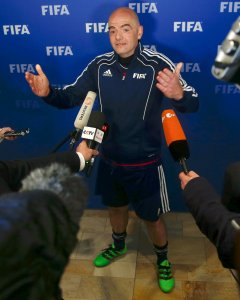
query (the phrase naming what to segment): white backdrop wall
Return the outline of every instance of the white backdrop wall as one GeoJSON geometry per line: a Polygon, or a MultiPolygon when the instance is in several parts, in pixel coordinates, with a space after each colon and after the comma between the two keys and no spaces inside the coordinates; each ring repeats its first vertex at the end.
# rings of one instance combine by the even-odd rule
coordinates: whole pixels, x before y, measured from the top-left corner
{"type": "MultiPolygon", "coordinates": [[[[144,46],[166,54],[174,62],[184,62],[182,75],[200,94],[200,109],[198,113],[178,115],[187,136],[191,153],[188,162],[189,167],[209,179],[220,193],[225,168],[231,161],[239,160],[240,152],[240,92],[234,85],[218,81],[211,74],[211,68],[219,46],[224,39],[240,12],[240,1],[196,0],[157,0],[153,1],[97,0],[43,0],[1,0],[0,7],[0,97],[1,101],[0,118],[0,127],[10,126],[16,129],[30,128],[30,134],[13,142],[5,142],[0,145],[0,159],[28,158],[47,154],[74,129],[73,123],[80,107],[67,110],[59,110],[48,105],[33,95],[23,75],[26,70],[34,72],[37,62],[41,65],[53,86],[62,87],[73,82],[87,64],[97,55],[112,50],[108,40],[107,23],[108,17],[113,10],[121,6],[128,6],[137,12],[144,27],[142,42],[144,46]]],[[[163,140],[163,152],[169,189],[173,210],[181,211],[186,209],[182,200],[177,175],[182,168],[171,158],[163,140]]],[[[101,207],[101,200],[94,192],[97,165],[89,181],[92,193],[88,207],[101,207]]],[[[62,151],[70,147],[67,142],[60,150],[62,151]]],[[[163,108],[168,108],[170,104],[166,102],[163,108]]],[[[161,122],[161,113],[159,113],[159,122],[161,122]]]]}

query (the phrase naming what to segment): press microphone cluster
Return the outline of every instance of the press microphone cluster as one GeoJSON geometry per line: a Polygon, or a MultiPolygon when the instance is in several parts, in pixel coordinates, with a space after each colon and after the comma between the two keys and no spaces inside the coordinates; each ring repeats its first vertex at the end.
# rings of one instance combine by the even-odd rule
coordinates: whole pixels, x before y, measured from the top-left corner
{"type": "Polygon", "coordinates": [[[24,136],[30,133],[30,129],[28,127],[27,129],[23,129],[19,131],[11,130],[13,131],[5,132],[3,135],[4,139],[6,137],[15,137],[24,136]]]}
{"type": "Polygon", "coordinates": [[[240,17],[238,17],[232,26],[229,32],[220,46],[212,68],[212,75],[217,79],[238,84],[240,84],[240,17]]]}
{"type": "MultiPolygon", "coordinates": [[[[108,132],[108,126],[106,122],[105,115],[101,112],[97,111],[93,111],[90,116],[87,124],[88,125],[83,128],[81,138],[86,140],[88,147],[97,151],[99,147],[101,143],[102,143],[108,132]]],[[[89,176],[91,174],[95,159],[93,156],[89,161],[86,161],[85,170],[86,175],[89,176]]]]}
{"type": "Polygon", "coordinates": [[[87,125],[90,115],[92,111],[93,106],[97,95],[95,92],[89,91],[86,96],[84,101],[78,113],[74,122],[74,125],[75,129],[72,135],[72,138],[70,142],[70,144],[72,147],[79,138],[84,127],[85,126],[87,125]]]}
{"type": "Polygon", "coordinates": [[[162,112],[162,121],[165,138],[167,145],[174,160],[180,162],[181,165],[185,174],[188,174],[189,170],[187,165],[186,160],[190,156],[188,144],[187,140],[181,125],[177,117],[175,112],[171,109],[167,109],[162,112]]]}

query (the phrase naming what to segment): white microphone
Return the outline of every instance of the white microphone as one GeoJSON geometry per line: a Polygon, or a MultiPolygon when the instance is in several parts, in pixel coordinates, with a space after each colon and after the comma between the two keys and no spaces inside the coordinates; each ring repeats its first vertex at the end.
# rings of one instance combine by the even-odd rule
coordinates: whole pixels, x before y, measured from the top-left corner
{"type": "Polygon", "coordinates": [[[70,144],[71,145],[73,146],[80,136],[80,134],[83,129],[87,124],[93,107],[93,105],[97,95],[95,92],[89,91],[86,96],[82,105],[78,113],[74,122],[74,125],[76,129],[73,134],[70,144]]]}
{"type": "Polygon", "coordinates": [[[95,92],[89,91],[87,94],[85,99],[81,107],[75,120],[74,125],[77,130],[81,130],[87,125],[93,106],[93,105],[97,95],[95,92]]]}

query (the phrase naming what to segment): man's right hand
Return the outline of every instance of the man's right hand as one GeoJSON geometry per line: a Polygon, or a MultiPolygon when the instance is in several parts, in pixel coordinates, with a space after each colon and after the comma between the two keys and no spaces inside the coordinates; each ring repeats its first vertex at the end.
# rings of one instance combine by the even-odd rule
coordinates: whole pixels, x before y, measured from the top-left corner
{"type": "Polygon", "coordinates": [[[90,160],[92,156],[95,156],[99,154],[100,153],[96,150],[90,149],[87,145],[86,141],[84,140],[77,146],[76,151],[76,152],[80,152],[83,156],[85,160],[86,161],[90,160]]]}
{"type": "Polygon", "coordinates": [[[49,81],[48,79],[42,70],[41,66],[38,63],[36,66],[36,70],[38,74],[39,75],[35,75],[29,72],[27,72],[25,73],[25,77],[28,83],[34,94],[41,97],[47,97],[50,91],[49,85],[49,81]]]}

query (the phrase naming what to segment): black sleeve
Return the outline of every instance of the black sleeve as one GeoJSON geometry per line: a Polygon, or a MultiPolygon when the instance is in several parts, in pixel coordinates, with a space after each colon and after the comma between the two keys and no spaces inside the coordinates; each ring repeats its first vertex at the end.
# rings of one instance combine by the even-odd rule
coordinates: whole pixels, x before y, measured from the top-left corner
{"type": "Polygon", "coordinates": [[[233,255],[234,249],[233,251],[236,235],[236,231],[231,224],[232,219],[236,219],[240,220],[240,214],[229,212],[221,203],[219,195],[215,192],[214,188],[210,185],[206,179],[199,177],[190,181],[186,186],[183,192],[183,195],[186,203],[199,228],[216,247],[218,252],[219,257],[224,267],[230,268],[234,268],[233,255]]]}
{"type": "Polygon", "coordinates": [[[88,92],[92,91],[97,93],[98,89],[97,74],[97,68],[94,59],[84,70],[78,77],[74,83],[67,86],[63,89],[54,88],[50,86],[50,94],[46,97],[42,97],[43,100],[50,105],[54,106],[60,109],[72,108],[76,106],[82,105],[83,102],[88,92]]]}
{"type": "Polygon", "coordinates": [[[57,153],[44,156],[27,160],[18,160],[0,161],[0,195],[7,192],[12,191],[18,191],[21,186],[21,181],[33,170],[37,168],[45,167],[54,162],[62,163],[68,166],[72,172],[78,172],[80,168],[80,161],[78,155],[73,151],[69,151],[67,152],[57,153]]]}
{"type": "Polygon", "coordinates": [[[240,183],[239,185],[240,179],[240,162],[236,162],[230,165],[229,165],[225,172],[224,176],[224,180],[222,196],[222,202],[227,208],[229,210],[240,213],[240,183]]]}

